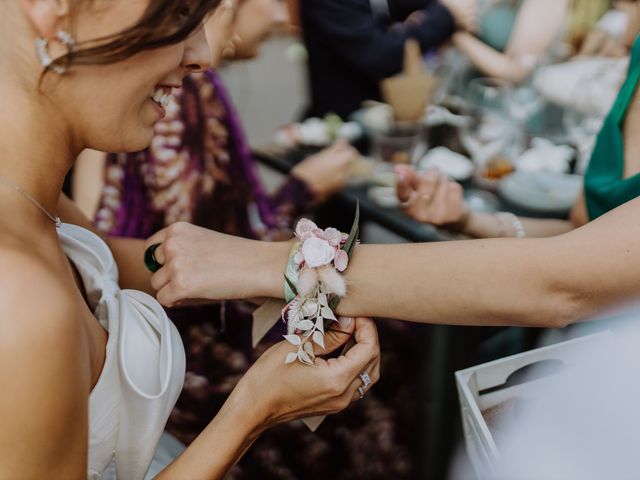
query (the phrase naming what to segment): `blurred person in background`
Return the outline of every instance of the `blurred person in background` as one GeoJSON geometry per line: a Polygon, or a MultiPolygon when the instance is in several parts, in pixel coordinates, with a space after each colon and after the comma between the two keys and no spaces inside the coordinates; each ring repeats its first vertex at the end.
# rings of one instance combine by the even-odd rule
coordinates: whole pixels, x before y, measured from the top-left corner
{"type": "Polygon", "coordinates": [[[411,0],[310,0],[299,3],[303,34],[308,54],[308,79],[310,87],[311,103],[306,115],[322,117],[328,113],[335,113],[344,118],[360,108],[364,100],[381,100],[380,81],[402,71],[404,46],[407,39],[416,39],[424,52],[442,45],[457,31],[474,31],[477,17],[477,0],[443,0],[439,1],[411,0]]]}
{"type": "Polygon", "coordinates": [[[542,56],[556,42],[562,38],[567,24],[571,0],[488,0],[480,2],[483,7],[479,15],[477,32],[458,31],[452,36],[452,44],[465,55],[482,75],[499,78],[517,83],[526,78],[537,64],[542,56]]]}
{"type": "MultiPolygon", "coordinates": [[[[292,237],[292,224],[313,202],[321,200],[343,187],[356,152],[347,144],[341,142],[299,164],[275,195],[267,196],[261,184],[241,124],[220,77],[211,70],[203,74],[187,77],[167,109],[167,117],[157,125],[151,147],[135,154],[108,154],[85,151],[73,176],[74,199],[94,221],[99,230],[113,237],[145,238],[174,222],[185,221],[218,231],[255,239],[274,240],[292,237]]],[[[261,438],[226,478],[231,479],[404,479],[413,478],[412,450],[417,443],[415,423],[419,375],[405,363],[418,355],[420,347],[416,338],[407,334],[408,326],[389,322],[385,327],[387,383],[345,415],[336,420],[328,418],[317,432],[311,432],[301,422],[284,425],[261,438]]],[[[273,332],[255,349],[251,346],[252,305],[229,301],[221,305],[175,309],[170,312],[183,339],[187,355],[187,373],[183,390],[166,428],[186,445],[194,440],[220,408],[241,376],[280,335],[273,332]]],[[[214,59],[242,60],[255,57],[272,30],[287,21],[287,12],[280,0],[241,0],[228,29],[221,28],[221,18],[206,25],[214,59]]]]}
{"type": "Polygon", "coordinates": [[[584,180],[583,190],[576,202],[567,220],[549,219],[517,218],[507,214],[493,214],[474,212],[464,203],[462,186],[435,170],[418,173],[409,167],[396,167],[399,178],[398,197],[405,202],[404,211],[417,221],[433,224],[457,233],[461,233],[476,238],[513,237],[523,234],[529,237],[546,237],[559,235],[580,227],[640,195],[640,146],[636,133],[640,125],[640,112],[637,107],[639,95],[637,87],[640,80],[640,38],[634,44],[626,80],[621,89],[615,102],[600,131],[584,180]]]}

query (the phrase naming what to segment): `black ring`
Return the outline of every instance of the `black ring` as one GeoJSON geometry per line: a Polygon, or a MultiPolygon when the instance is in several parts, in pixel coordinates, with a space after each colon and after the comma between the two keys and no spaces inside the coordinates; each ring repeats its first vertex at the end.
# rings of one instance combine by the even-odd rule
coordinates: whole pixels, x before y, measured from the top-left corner
{"type": "Polygon", "coordinates": [[[155,256],[156,249],[162,244],[158,243],[152,245],[146,249],[144,256],[144,262],[145,266],[150,272],[154,273],[159,270],[163,266],[157,260],[155,256]]]}

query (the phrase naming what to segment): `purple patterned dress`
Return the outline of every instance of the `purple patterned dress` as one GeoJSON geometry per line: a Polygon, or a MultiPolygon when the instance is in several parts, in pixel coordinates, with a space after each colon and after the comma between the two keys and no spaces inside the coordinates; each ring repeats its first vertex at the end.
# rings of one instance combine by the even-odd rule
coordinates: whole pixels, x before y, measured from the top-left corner
{"type": "MultiPolygon", "coordinates": [[[[167,109],[167,117],[157,125],[155,138],[148,150],[133,154],[111,154],[107,161],[105,185],[96,218],[96,227],[112,235],[145,238],[175,221],[185,221],[226,233],[261,239],[279,239],[292,237],[292,224],[310,204],[311,196],[305,184],[291,176],[275,195],[267,195],[258,179],[254,162],[236,114],[220,79],[212,72],[186,78],[183,87],[167,109]]],[[[344,413],[328,418],[316,433],[310,433],[301,422],[292,422],[267,431],[226,478],[248,480],[412,479],[411,446],[414,442],[416,402],[409,386],[417,384],[416,373],[397,357],[402,352],[403,358],[419,358],[419,347],[398,321],[382,324],[387,351],[383,353],[385,378],[367,397],[344,413]]],[[[187,355],[187,370],[184,389],[168,423],[167,429],[187,445],[203,430],[220,408],[241,376],[270,344],[267,340],[253,350],[250,341],[252,306],[235,302],[220,306],[172,310],[170,315],[182,335],[187,355]]]]}

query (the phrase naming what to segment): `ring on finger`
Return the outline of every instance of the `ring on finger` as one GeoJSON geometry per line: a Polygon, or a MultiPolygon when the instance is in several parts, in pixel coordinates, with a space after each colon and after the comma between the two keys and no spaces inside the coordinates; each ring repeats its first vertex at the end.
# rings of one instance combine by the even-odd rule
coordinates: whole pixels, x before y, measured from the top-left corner
{"type": "Polygon", "coordinates": [[[363,399],[365,395],[366,392],[364,387],[363,386],[359,386],[358,389],[358,391],[360,395],[360,399],[363,399]]]}
{"type": "Polygon", "coordinates": [[[144,262],[145,266],[150,272],[154,273],[160,269],[163,265],[156,259],[155,253],[158,248],[162,243],[158,243],[152,245],[145,250],[144,257],[144,262]]]}
{"type": "Polygon", "coordinates": [[[371,379],[368,373],[366,371],[361,373],[360,372],[359,376],[363,383],[362,387],[365,389],[367,389],[372,383],[371,379]]]}

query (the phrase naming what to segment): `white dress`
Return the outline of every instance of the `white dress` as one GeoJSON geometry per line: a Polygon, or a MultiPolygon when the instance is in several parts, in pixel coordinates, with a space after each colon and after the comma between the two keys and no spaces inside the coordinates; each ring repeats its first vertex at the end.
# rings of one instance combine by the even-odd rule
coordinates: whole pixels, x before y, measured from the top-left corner
{"type": "Polygon", "coordinates": [[[114,462],[118,480],[139,480],[145,477],[164,427],[183,385],[185,370],[185,353],[179,334],[163,309],[154,298],[141,292],[119,289],[117,268],[109,248],[98,236],[78,226],[64,224],[57,230],[64,250],[81,275],[90,305],[97,319],[109,334],[103,371],[89,398],[89,450],[88,479],[99,480],[107,467],[114,462]]]}

